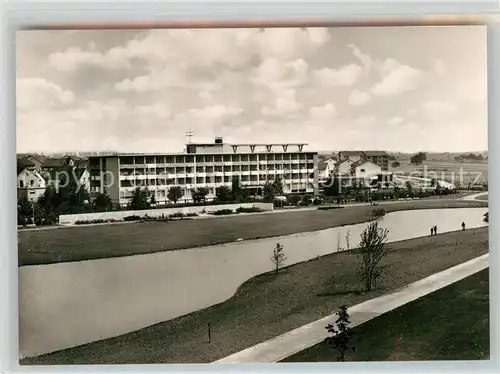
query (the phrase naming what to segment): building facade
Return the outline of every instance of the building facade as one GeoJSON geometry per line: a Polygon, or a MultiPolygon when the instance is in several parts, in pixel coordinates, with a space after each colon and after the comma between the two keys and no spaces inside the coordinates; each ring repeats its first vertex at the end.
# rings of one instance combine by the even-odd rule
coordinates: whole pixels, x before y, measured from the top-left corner
{"type": "Polygon", "coordinates": [[[375,164],[368,161],[364,162],[360,161],[351,165],[352,171],[352,175],[360,179],[367,179],[376,178],[382,174],[382,168],[378,165],[375,164]]]}
{"type": "Polygon", "coordinates": [[[383,171],[388,171],[389,167],[389,161],[390,157],[388,153],[384,151],[341,151],[338,155],[340,161],[350,160],[355,162],[368,161],[372,163],[380,166],[383,171]]]}
{"type": "Polygon", "coordinates": [[[20,169],[18,165],[17,186],[17,192],[18,198],[23,199],[27,199],[28,201],[35,202],[44,194],[46,186],[45,180],[35,168],[20,167],[20,169]]]}
{"type": "Polygon", "coordinates": [[[307,193],[318,195],[318,153],[305,150],[306,144],[231,144],[223,143],[222,138],[216,138],[213,143],[187,144],[185,153],[152,154],[123,154],[89,157],[90,189],[91,199],[98,193],[106,193],[114,203],[123,206],[128,204],[136,187],[145,187],[152,193],[159,204],[168,203],[168,190],[173,186],[180,186],[184,195],[180,201],[188,202],[192,201],[192,192],[198,188],[206,188],[208,192],[207,199],[214,199],[216,192],[216,188],[222,186],[231,187],[234,179],[238,179],[242,187],[257,195],[261,195],[265,184],[278,178],[282,181],[284,193],[307,193]]]}
{"type": "Polygon", "coordinates": [[[349,159],[345,159],[345,160],[338,161],[335,166],[335,174],[339,176],[351,175],[351,164],[352,166],[355,162],[349,159]]]}

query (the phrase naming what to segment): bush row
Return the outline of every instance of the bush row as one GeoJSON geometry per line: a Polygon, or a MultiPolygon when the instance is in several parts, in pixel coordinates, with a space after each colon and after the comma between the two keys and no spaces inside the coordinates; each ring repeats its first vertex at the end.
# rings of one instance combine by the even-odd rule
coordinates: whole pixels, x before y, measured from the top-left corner
{"type": "Polygon", "coordinates": [[[118,222],[121,220],[111,219],[97,219],[93,220],[79,220],[74,223],[78,225],[89,224],[108,223],[114,222],[118,222]]]}
{"type": "Polygon", "coordinates": [[[235,210],[234,211],[230,209],[223,209],[212,212],[209,214],[216,215],[227,215],[243,213],[255,213],[262,212],[263,210],[257,207],[246,208],[244,207],[240,207],[235,210]]]}
{"type": "Polygon", "coordinates": [[[325,210],[340,209],[345,207],[339,206],[322,206],[317,208],[319,210],[325,210]]]}
{"type": "MultiPolygon", "coordinates": [[[[147,215],[144,216],[134,215],[127,216],[123,218],[123,221],[168,221],[169,219],[198,217],[198,213],[193,212],[189,213],[177,212],[166,216],[156,216],[152,217],[147,215]]],[[[215,211],[210,214],[215,215],[226,215],[242,213],[253,213],[262,212],[263,210],[257,207],[253,207],[247,208],[243,207],[239,207],[234,211],[230,209],[223,209],[215,211]]],[[[79,220],[74,223],[77,225],[91,224],[108,223],[115,222],[119,222],[122,220],[114,219],[96,219],[92,220],[79,220]]]]}

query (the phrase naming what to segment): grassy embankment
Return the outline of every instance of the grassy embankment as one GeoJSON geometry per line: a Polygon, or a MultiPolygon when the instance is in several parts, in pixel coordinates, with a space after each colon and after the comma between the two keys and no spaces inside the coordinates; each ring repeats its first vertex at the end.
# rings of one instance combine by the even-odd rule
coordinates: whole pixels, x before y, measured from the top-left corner
{"type": "MultiPolygon", "coordinates": [[[[135,332],[22,361],[21,364],[135,364],[158,363],[204,363],[211,362],[333,313],[343,304],[351,306],[384,294],[448,268],[459,264],[488,252],[488,228],[480,228],[437,235],[388,244],[388,254],[383,261],[385,276],[376,290],[368,293],[360,293],[356,272],[359,261],[356,251],[346,251],[332,254],[285,268],[279,274],[269,273],[252,278],[241,286],[233,297],[225,302],[181,317],[145,328],[135,332]],[[211,343],[207,342],[207,324],[211,324],[211,343]]],[[[460,340],[441,340],[444,350],[460,344],[460,340]]],[[[404,336],[411,339],[411,329],[404,336]]],[[[451,333],[447,337],[453,339],[458,336],[451,333]]],[[[386,334],[395,335],[394,328],[386,334]]],[[[434,310],[443,310],[443,306],[434,310]]],[[[425,322],[432,322],[429,317],[425,322]]]]}

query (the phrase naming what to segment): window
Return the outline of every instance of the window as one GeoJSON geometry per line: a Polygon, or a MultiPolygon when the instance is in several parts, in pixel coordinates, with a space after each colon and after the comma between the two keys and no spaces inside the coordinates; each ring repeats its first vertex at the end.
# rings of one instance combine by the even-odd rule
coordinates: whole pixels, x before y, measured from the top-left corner
{"type": "Polygon", "coordinates": [[[19,183],[20,188],[24,188],[24,181],[22,180],[20,180],[19,183]]]}
{"type": "Polygon", "coordinates": [[[364,168],[359,170],[362,172],[365,172],[365,169],[364,168]]]}
{"type": "Polygon", "coordinates": [[[33,188],[35,181],[34,180],[30,180],[30,186],[32,186],[33,188]]]}

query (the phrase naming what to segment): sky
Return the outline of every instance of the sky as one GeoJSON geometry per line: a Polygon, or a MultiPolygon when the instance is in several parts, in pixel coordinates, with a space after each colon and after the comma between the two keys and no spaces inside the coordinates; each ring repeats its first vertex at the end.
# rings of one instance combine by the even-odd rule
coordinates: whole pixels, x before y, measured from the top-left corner
{"type": "Polygon", "coordinates": [[[188,130],[193,130],[192,142],[212,141],[215,136],[222,136],[227,143],[269,143],[304,142],[309,150],[343,150],[358,149],[408,152],[427,151],[450,152],[487,150],[487,77],[486,28],[482,26],[428,26],[420,27],[269,28],[265,29],[227,29],[18,31],[16,38],[16,96],[17,152],[115,151],[122,152],[181,152],[187,140],[185,135],[188,130]]]}

